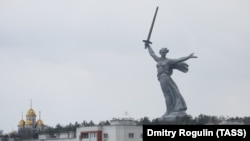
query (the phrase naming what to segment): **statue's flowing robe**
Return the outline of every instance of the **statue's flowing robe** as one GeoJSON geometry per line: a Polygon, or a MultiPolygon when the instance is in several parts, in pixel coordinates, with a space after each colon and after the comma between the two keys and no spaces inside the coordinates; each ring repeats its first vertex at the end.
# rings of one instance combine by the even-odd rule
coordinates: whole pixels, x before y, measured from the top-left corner
{"type": "Polygon", "coordinates": [[[184,111],[184,113],[187,109],[186,103],[179,90],[176,84],[171,77],[172,73],[173,73],[173,69],[177,69],[178,70],[186,73],[188,70],[188,64],[187,64],[183,62],[179,63],[171,64],[168,71],[169,72],[168,74],[166,73],[158,74],[158,79],[160,83],[165,99],[166,106],[167,108],[167,112],[163,115],[166,116],[175,112],[180,112],[184,111]]]}

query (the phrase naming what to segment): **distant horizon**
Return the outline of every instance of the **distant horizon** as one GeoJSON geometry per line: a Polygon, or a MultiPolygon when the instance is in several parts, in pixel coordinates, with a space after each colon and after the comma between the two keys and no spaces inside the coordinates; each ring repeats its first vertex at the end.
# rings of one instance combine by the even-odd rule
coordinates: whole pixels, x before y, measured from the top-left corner
{"type": "MultiPolygon", "coordinates": [[[[45,123],[45,126],[52,127],[52,128],[56,128],[57,125],[59,125],[63,127],[65,127],[70,124],[75,125],[76,123],[80,125],[82,127],[84,125],[81,125],[83,122],[92,122],[96,125],[93,126],[96,126],[100,124],[101,122],[105,122],[107,121],[111,122],[113,120],[133,120],[138,122],[143,119],[146,118],[148,118],[150,122],[155,122],[153,121],[158,119],[160,118],[155,118],[151,119],[146,116],[144,117],[143,117],[139,119],[135,119],[131,117],[121,117],[104,120],[99,121],[98,123],[91,120],[89,121],[83,120],[80,122],[81,121],[77,121],[71,122],[65,125],[58,123],[57,124],[53,126],[47,125],[45,123]]],[[[194,121],[194,119],[200,117],[198,116],[202,116],[215,117],[219,119],[217,120],[223,120],[221,119],[225,118],[223,121],[231,120],[233,118],[239,118],[243,119],[245,118],[249,118],[250,121],[250,116],[240,117],[230,117],[218,116],[212,115],[200,114],[200,115],[193,117],[195,116],[187,115],[187,116],[191,117],[194,121]]],[[[14,130],[13,130],[10,132],[9,133],[15,132],[18,132],[14,130]]],[[[4,132],[3,131],[3,135],[7,134],[9,134],[4,132]]]]}

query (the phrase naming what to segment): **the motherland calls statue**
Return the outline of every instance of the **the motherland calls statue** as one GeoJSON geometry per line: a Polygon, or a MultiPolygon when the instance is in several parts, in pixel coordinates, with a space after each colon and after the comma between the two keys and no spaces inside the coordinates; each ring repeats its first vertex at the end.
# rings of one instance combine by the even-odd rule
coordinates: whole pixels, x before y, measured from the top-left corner
{"type": "Polygon", "coordinates": [[[152,49],[150,45],[151,44],[150,39],[150,38],[155,20],[157,14],[158,8],[159,7],[157,7],[151,27],[149,33],[147,40],[142,41],[145,43],[145,48],[148,49],[150,55],[157,63],[157,76],[160,83],[161,88],[165,98],[166,107],[166,111],[164,115],[161,118],[163,119],[179,117],[185,116],[187,108],[186,103],[181,94],[177,86],[171,77],[174,68],[183,72],[187,72],[188,70],[188,65],[183,61],[185,61],[192,58],[197,58],[193,53],[185,57],[184,57],[177,59],[170,59],[166,57],[166,54],[170,51],[166,48],[163,48],[159,51],[160,55],[160,57],[157,56],[152,49]]]}

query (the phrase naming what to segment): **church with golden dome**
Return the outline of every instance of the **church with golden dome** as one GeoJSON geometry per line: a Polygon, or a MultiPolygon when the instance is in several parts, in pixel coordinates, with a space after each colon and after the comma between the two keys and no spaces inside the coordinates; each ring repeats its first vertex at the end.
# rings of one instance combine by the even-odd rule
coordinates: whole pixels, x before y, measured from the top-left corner
{"type": "Polygon", "coordinates": [[[27,112],[26,116],[26,120],[27,121],[23,120],[23,113],[22,115],[22,119],[19,121],[18,126],[18,135],[23,138],[32,138],[35,134],[39,132],[44,131],[45,126],[41,118],[41,113],[39,110],[39,118],[40,119],[36,120],[36,113],[32,107],[32,100],[31,102],[30,108],[27,112]]]}

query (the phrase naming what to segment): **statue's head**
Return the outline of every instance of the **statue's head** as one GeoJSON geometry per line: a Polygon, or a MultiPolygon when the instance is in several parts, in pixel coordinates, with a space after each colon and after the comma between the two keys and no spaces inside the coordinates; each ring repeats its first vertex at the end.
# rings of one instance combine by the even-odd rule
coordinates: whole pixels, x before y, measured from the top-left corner
{"type": "Polygon", "coordinates": [[[162,57],[165,57],[166,55],[169,51],[167,48],[162,48],[162,50],[161,48],[159,52],[162,57]]]}

